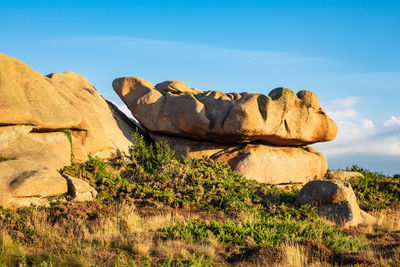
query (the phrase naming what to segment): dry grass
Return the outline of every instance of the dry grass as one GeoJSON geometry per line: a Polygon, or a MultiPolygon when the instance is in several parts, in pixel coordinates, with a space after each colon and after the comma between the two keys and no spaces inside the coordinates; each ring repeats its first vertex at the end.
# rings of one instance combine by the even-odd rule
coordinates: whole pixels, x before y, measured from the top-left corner
{"type": "MultiPolygon", "coordinates": [[[[180,223],[188,219],[200,217],[194,213],[182,213],[178,210],[151,211],[148,215],[146,210],[138,211],[133,205],[125,203],[115,204],[105,210],[99,203],[75,203],[67,208],[63,205],[51,211],[41,208],[31,208],[26,218],[15,218],[9,221],[5,220],[0,226],[0,266],[38,266],[42,264],[49,266],[110,266],[118,258],[119,266],[133,263],[141,265],[148,256],[160,264],[172,255],[182,261],[190,259],[190,255],[203,255],[207,257],[212,257],[225,248],[215,239],[211,238],[202,244],[195,243],[189,244],[179,240],[162,240],[158,229],[180,223]],[[15,221],[21,222],[21,225],[15,225],[15,221]],[[28,235],[29,230],[33,232],[28,235]]],[[[19,216],[16,211],[12,216],[19,216]]]]}
{"type": "Polygon", "coordinates": [[[177,224],[184,221],[185,217],[180,213],[178,211],[172,210],[169,212],[161,211],[157,213],[149,215],[140,215],[136,209],[135,205],[118,204],[112,209],[116,210],[119,217],[123,218],[126,223],[129,233],[139,233],[144,232],[155,231],[160,228],[171,225],[177,224]]]}
{"type": "MultiPolygon", "coordinates": [[[[207,258],[212,257],[215,263],[225,265],[248,266],[260,266],[265,265],[277,267],[282,266],[340,266],[343,265],[323,257],[310,255],[310,246],[298,243],[284,243],[279,249],[279,253],[269,250],[260,250],[254,254],[249,255],[246,260],[231,263],[226,261],[228,255],[234,252],[236,248],[218,241],[216,237],[211,235],[201,243],[188,243],[180,239],[166,240],[162,239],[157,229],[179,224],[189,219],[207,218],[207,214],[170,209],[166,210],[138,210],[134,205],[127,203],[116,204],[106,209],[98,204],[83,203],[73,205],[64,210],[62,205],[50,213],[47,209],[33,208],[24,222],[25,228],[17,227],[11,224],[3,223],[0,228],[0,266],[14,266],[18,263],[26,263],[37,266],[44,262],[51,266],[109,266],[119,257],[118,266],[124,266],[129,263],[143,264],[145,257],[151,257],[155,266],[161,264],[172,255],[181,261],[190,260],[191,255],[203,255],[207,258]],[[32,237],[26,238],[26,229],[35,229],[32,237]]],[[[398,222],[399,211],[381,211],[373,214],[378,218],[376,225],[353,230],[362,231],[371,236],[372,245],[355,256],[362,260],[366,259],[381,266],[395,266],[400,260],[400,237],[395,234],[400,229],[398,222]]],[[[245,240],[246,248],[255,247],[254,240],[245,240]]],[[[247,220],[254,220],[251,216],[247,216],[247,220]]]]}
{"type": "Polygon", "coordinates": [[[382,210],[373,212],[372,214],[377,220],[376,224],[372,225],[372,229],[374,232],[381,231],[385,232],[400,231],[400,211],[396,210],[386,209],[388,210],[382,210]]]}
{"type": "Polygon", "coordinates": [[[330,266],[330,264],[316,259],[310,258],[306,250],[303,246],[299,244],[295,244],[285,243],[282,248],[284,254],[283,261],[279,263],[274,265],[274,267],[313,267],[326,266],[330,266]]]}
{"type": "Polygon", "coordinates": [[[140,216],[133,206],[125,204],[114,205],[104,215],[98,208],[87,207],[91,204],[81,204],[71,209],[61,209],[57,215],[51,214],[45,209],[37,208],[31,208],[28,218],[16,220],[21,221],[21,225],[17,225],[12,221],[4,223],[0,226],[0,266],[10,266],[22,261],[26,258],[30,265],[45,262],[59,266],[68,265],[73,261],[75,266],[109,265],[121,251],[125,251],[129,258],[135,257],[139,259],[149,255],[159,247],[160,240],[159,234],[155,232],[158,228],[169,226],[181,221],[185,218],[176,212],[146,216],[140,216]],[[28,238],[27,231],[33,231],[28,238]],[[17,243],[16,240],[23,240],[17,243]]]}

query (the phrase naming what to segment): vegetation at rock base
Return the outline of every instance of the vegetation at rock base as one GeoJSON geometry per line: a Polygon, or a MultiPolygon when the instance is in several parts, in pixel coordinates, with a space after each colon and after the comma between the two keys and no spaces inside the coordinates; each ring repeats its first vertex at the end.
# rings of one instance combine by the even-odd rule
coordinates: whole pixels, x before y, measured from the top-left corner
{"type": "Polygon", "coordinates": [[[64,172],[88,182],[98,191],[97,202],[77,203],[67,201],[69,196],[54,199],[50,207],[32,207],[15,210],[0,209],[0,266],[108,266],[254,266],[267,264],[273,266],[327,266],[334,265],[395,266],[400,260],[400,226],[398,222],[399,212],[383,208],[399,201],[398,188],[398,177],[388,177],[354,166],[352,170],[363,172],[365,178],[352,185],[362,207],[371,211],[379,219],[376,225],[354,229],[343,229],[336,225],[319,219],[315,209],[308,206],[296,207],[294,203],[298,189],[269,186],[246,179],[230,169],[225,163],[207,158],[177,160],[164,143],[147,144],[141,135],[136,134],[130,153],[123,158],[106,161],[93,157],[83,164],[74,164],[65,168],[64,172]]]}

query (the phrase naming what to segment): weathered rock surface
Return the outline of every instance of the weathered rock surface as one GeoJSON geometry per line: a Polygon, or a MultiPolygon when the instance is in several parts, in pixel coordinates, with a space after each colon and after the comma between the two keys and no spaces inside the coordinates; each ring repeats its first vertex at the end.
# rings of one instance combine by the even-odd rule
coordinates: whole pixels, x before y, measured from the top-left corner
{"type": "Polygon", "coordinates": [[[111,103],[107,103],[88,81],[82,76],[73,72],[57,73],[44,76],[33,70],[23,62],[0,53],[0,154],[19,159],[26,159],[44,163],[57,169],[71,163],[71,145],[67,136],[61,130],[69,129],[71,133],[72,151],[74,162],[81,162],[87,160],[88,154],[104,158],[126,152],[131,144],[131,136],[136,128],[130,124],[129,119],[122,117],[111,103]]]}
{"type": "MultiPolygon", "coordinates": [[[[131,136],[134,132],[134,128],[120,128],[113,116],[117,115],[111,111],[108,104],[103,98],[83,76],[72,72],[56,73],[48,75],[48,80],[59,92],[62,97],[68,100],[77,112],[83,116],[81,122],[72,129],[72,135],[78,140],[82,147],[83,153],[87,155],[90,154],[104,158],[108,158],[114,154],[119,155],[123,152],[127,152],[131,142],[131,136]]],[[[80,158],[75,157],[75,161],[85,161],[88,157],[80,158]]]]}
{"type": "Polygon", "coordinates": [[[170,80],[160,83],[155,86],[160,92],[165,93],[170,92],[170,93],[179,95],[186,94],[192,94],[203,93],[203,91],[194,88],[190,88],[185,82],[174,80],[170,80]]]}
{"type": "Polygon", "coordinates": [[[66,174],[63,174],[63,175],[67,182],[68,186],[68,194],[72,197],[74,201],[78,202],[91,201],[95,200],[97,195],[97,191],[91,186],[86,182],[80,179],[71,176],[66,174]]]}
{"type": "Polygon", "coordinates": [[[326,114],[320,106],[316,95],[309,91],[301,91],[296,94],[288,88],[277,88],[270,92],[268,96],[260,94],[242,93],[227,94],[217,91],[203,92],[199,90],[190,88],[185,83],[177,81],[169,81],[159,84],[155,87],[148,81],[135,77],[116,78],[113,83],[113,88],[128,107],[136,119],[150,131],[201,140],[215,141],[221,143],[236,143],[241,142],[264,141],[270,144],[290,146],[297,145],[305,145],[317,142],[328,141],[334,139],[337,133],[337,126],[326,114]]]}
{"type": "Polygon", "coordinates": [[[187,156],[194,158],[199,158],[206,156],[227,162],[231,168],[244,176],[262,183],[273,184],[304,183],[313,179],[322,179],[326,173],[327,167],[327,162],[325,156],[314,149],[310,147],[283,147],[266,145],[261,143],[230,145],[224,145],[217,143],[196,141],[175,137],[150,133],[151,137],[157,141],[163,141],[167,143],[171,149],[175,150],[177,157],[187,156]]]}
{"type": "Polygon", "coordinates": [[[10,208],[28,206],[32,204],[39,205],[46,205],[48,197],[58,196],[67,193],[68,189],[66,180],[55,170],[44,165],[36,162],[24,160],[11,160],[9,161],[0,162],[0,173],[1,177],[0,182],[0,205],[6,208],[10,208]]]}
{"type": "Polygon", "coordinates": [[[360,209],[357,203],[356,197],[349,183],[345,182],[322,180],[315,180],[309,182],[303,186],[296,198],[296,203],[299,205],[306,205],[316,206],[320,213],[320,215],[327,219],[346,226],[355,226],[361,224],[370,224],[374,222],[375,218],[360,209]]]}
{"type": "Polygon", "coordinates": [[[36,129],[58,129],[74,127],[82,121],[82,117],[77,110],[75,110],[68,100],[60,96],[58,92],[47,80],[43,75],[33,70],[23,62],[0,53],[0,125],[32,125],[36,129]]]}
{"type": "Polygon", "coordinates": [[[326,174],[325,178],[331,180],[335,180],[351,182],[356,182],[360,180],[360,179],[364,177],[362,173],[357,172],[343,171],[328,171],[326,174]]]}
{"type": "Polygon", "coordinates": [[[71,161],[71,147],[67,136],[61,132],[44,132],[40,133],[36,132],[32,132],[33,126],[15,125],[17,126],[8,126],[0,127],[0,155],[19,159],[45,163],[49,167],[56,169],[60,169],[67,165],[70,165],[71,161]]]}

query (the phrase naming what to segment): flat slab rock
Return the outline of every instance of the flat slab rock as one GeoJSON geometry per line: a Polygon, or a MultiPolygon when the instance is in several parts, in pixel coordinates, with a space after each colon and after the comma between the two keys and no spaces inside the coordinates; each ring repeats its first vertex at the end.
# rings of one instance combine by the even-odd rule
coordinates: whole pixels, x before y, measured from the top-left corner
{"type": "Polygon", "coordinates": [[[1,176],[0,183],[0,205],[6,208],[14,208],[28,206],[32,204],[39,205],[46,205],[48,198],[64,194],[68,192],[67,181],[56,170],[39,163],[25,160],[10,160],[6,161],[0,162],[0,172],[1,176]]]}
{"type": "Polygon", "coordinates": [[[49,167],[56,169],[60,169],[67,165],[70,165],[71,161],[71,146],[67,136],[61,132],[44,132],[40,133],[36,132],[32,132],[34,126],[17,125],[15,126],[8,126],[0,127],[0,155],[7,157],[14,158],[42,163],[49,167]]]}
{"type": "Polygon", "coordinates": [[[353,190],[349,183],[345,182],[326,180],[315,180],[309,182],[303,186],[296,198],[296,203],[299,205],[305,205],[316,206],[321,216],[329,220],[342,225],[346,227],[351,226],[356,226],[360,224],[372,224],[377,219],[360,209],[353,190]]]}
{"type": "Polygon", "coordinates": [[[204,92],[200,90],[191,88],[182,81],[167,81],[154,86],[149,82],[137,77],[124,77],[113,80],[113,88],[124,102],[137,120],[149,131],[200,140],[214,141],[221,143],[247,143],[255,141],[264,141],[270,144],[290,146],[304,145],[333,140],[337,133],[337,126],[327,115],[325,111],[321,108],[316,95],[309,91],[301,91],[296,94],[288,88],[276,88],[267,95],[247,93],[232,93],[228,94],[218,91],[210,91],[204,92]]]}
{"type": "Polygon", "coordinates": [[[322,179],[327,171],[327,162],[325,156],[314,149],[310,147],[285,147],[273,146],[260,143],[253,144],[225,145],[217,143],[196,141],[176,137],[149,133],[153,140],[167,142],[168,146],[173,149],[178,157],[186,156],[194,158],[201,158],[205,156],[221,160],[228,163],[232,169],[246,177],[257,181],[261,183],[272,184],[288,184],[292,183],[303,184],[312,179],[322,179]]]}

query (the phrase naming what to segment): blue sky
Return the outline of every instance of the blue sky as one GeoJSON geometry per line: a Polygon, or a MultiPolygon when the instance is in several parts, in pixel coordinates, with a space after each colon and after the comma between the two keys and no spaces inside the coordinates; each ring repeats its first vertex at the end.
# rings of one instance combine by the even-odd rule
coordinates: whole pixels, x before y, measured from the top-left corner
{"type": "Polygon", "coordinates": [[[283,86],[291,88],[295,91],[306,89],[314,91],[318,95],[322,105],[339,126],[339,135],[334,141],[314,146],[327,155],[330,168],[341,168],[356,164],[389,174],[400,173],[400,72],[400,1],[338,1],[190,1],[13,1],[1,0],[0,5],[0,51],[8,55],[22,60],[43,74],[54,72],[73,71],[84,75],[106,97],[118,104],[123,104],[112,90],[111,83],[114,78],[124,76],[138,76],[155,83],[170,79],[183,80],[193,87],[205,90],[244,91],[268,94],[274,87],[283,86]]]}

